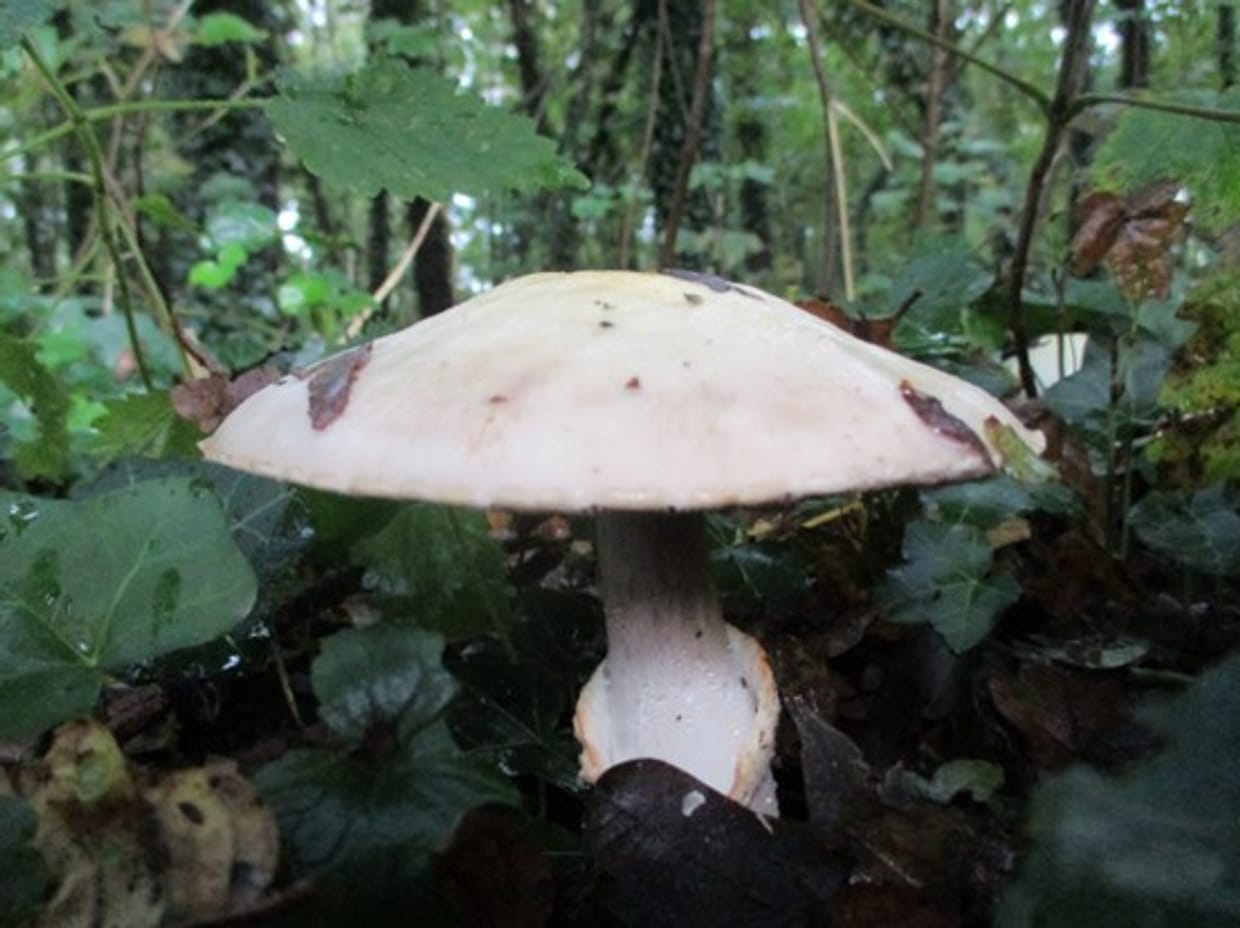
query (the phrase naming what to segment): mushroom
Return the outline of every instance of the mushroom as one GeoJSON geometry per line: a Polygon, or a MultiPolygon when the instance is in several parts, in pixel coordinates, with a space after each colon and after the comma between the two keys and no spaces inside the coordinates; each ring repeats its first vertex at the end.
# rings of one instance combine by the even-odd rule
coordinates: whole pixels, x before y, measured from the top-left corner
{"type": "Polygon", "coordinates": [[[585,271],[533,275],[512,280],[439,315],[320,363],[252,394],[201,446],[207,457],[234,467],[343,493],[428,500],[479,507],[594,512],[609,652],[580,695],[574,722],[585,779],[592,781],[613,764],[645,756],[667,761],[758,812],[777,814],[770,766],[780,704],[769,662],[759,643],[724,621],[712,580],[701,510],[910,483],[939,483],[989,475],[1001,462],[993,423],[1008,427],[1036,451],[1043,441],[990,395],[964,381],[855,338],[767,293],[704,274],[585,271]]]}

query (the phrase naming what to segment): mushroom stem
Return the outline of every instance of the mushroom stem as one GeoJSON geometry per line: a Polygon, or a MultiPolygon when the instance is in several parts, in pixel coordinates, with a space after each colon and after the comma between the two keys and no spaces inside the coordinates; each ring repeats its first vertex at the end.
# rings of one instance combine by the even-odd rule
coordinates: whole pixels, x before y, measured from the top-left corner
{"type": "Polygon", "coordinates": [[[779,708],[777,692],[765,653],[757,642],[724,621],[714,584],[702,517],[696,513],[605,512],[597,519],[600,586],[606,617],[609,653],[581,695],[576,722],[585,776],[592,780],[613,764],[640,757],[654,757],[675,765],[714,788],[766,814],[776,814],[770,763],[779,708]]]}

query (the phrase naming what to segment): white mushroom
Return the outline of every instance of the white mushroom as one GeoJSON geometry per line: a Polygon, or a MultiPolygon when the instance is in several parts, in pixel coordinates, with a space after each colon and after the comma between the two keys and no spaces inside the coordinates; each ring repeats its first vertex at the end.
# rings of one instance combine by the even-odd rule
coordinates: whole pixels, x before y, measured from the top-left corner
{"type": "Polygon", "coordinates": [[[534,275],[513,280],[430,319],[312,368],[307,377],[289,377],[250,396],[202,446],[207,457],[238,468],[344,493],[430,500],[482,507],[597,512],[601,588],[610,652],[581,694],[575,720],[587,780],[617,763],[637,757],[659,757],[760,812],[776,813],[770,764],[779,702],[767,658],[758,642],[723,622],[698,510],[909,483],[929,485],[992,473],[1000,458],[987,422],[995,419],[1040,451],[1042,436],[1026,430],[995,398],[961,380],[861,341],[763,291],[702,275],[602,271],[534,275]]]}

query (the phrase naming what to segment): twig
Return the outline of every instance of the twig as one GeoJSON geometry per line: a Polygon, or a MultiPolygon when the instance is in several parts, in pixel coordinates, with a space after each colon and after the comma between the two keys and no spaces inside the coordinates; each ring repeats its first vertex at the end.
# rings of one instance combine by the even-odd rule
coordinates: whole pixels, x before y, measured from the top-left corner
{"type": "Polygon", "coordinates": [[[1089,51],[1094,0],[1072,0],[1069,6],[1067,36],[1062,54],[1055,93],[1047,113],[1047,125],[1042,147],[1031,170],[1009,272],[1008,287],[1009,324],[1022,388],[1029,398],[1037,396],[1036,377],[1029,359],[1028,342],[1023,306],[1023,293],[1034,233],[1039,217],[1042,194],[1066,129],[1072,117],[1071,107],[1077,93],[1080,73],[1089,51]]]}
{"type": "Polygon", "coordinates": [[[675,257],[677,235],[687,198],[690,174],[697,157],[704,126],[707,99],[709,94],[711,67],[713,57],[715,5],[714,0],[702,0],[702,32],[698,50],[692,99],[673,192],[673,202],[667,216],[658,262],[660,267],[670,267],[675,257]]]}
{"type": "MultiPolygon", "coordinates": [[[[840,250],[845,300],[851,300],[855,297],[851,243],[851,231],[848,213],[847,183],[833,97],[822,58],[814,22],[814,16],[809,0],[799,0],[799,10],[807,35],[810,57],[818,88],[826,129],[826,146],[824,150],[824,159],[827,177],[834,182],[835,192],[834,199],[839,230],[840,250]]],[[[829,266],[830,253],[825,255],[829,266]]]]}
{"type": "Polygon", "coordinates": [[[346,326],[346,336],[351,339],[357,336],[373,313],[373,308],[381,305],[396,287],[409,268],[426,238],[432,225],[442,208],[441,203],[431,202],[418,228],[389,273],[372,294],[373,307],[359,314],[346,326]]]}

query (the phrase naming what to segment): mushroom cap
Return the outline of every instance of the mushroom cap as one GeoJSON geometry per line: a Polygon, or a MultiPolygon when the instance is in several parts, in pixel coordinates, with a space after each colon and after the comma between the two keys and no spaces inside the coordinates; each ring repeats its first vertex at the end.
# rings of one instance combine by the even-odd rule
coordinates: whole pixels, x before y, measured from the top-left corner
{"type": "Polygon", "coordinates": [[[984,424],[993,417],[1040,451],[1043,436],[1028,430],[997,400],[972,384],[858,339],[766,292],[703,275],[584,271],[537,274],[514,279],[440,314],[372,342],[367,353],[333,357],[258,391],[239,406],[201,446],[206,457],[241,469],[343,493],[537,510],[701,509],[903,484],[930,484],[978,477],[993,471],[1001,456],[984,424]]]}

